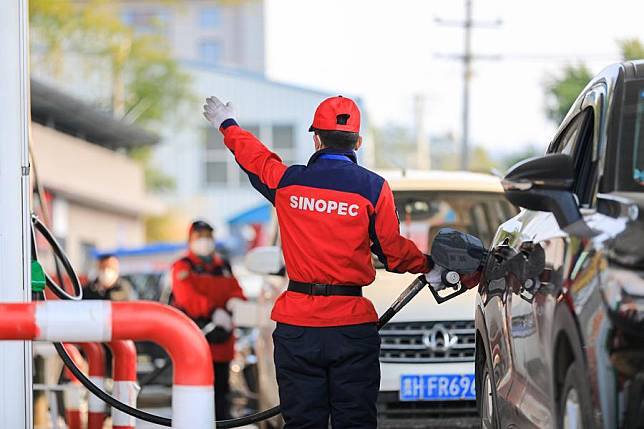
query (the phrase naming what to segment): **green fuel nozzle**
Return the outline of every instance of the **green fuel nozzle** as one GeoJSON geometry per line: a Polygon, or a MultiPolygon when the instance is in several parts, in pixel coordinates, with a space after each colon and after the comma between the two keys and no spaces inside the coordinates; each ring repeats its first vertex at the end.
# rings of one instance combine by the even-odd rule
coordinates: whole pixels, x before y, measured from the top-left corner
{"type": "Polygon", "coordinates": [[[42,265],[37,261],[31,261],[31,288],[32,292],[41,292],[45,289],[46,281],[45,275],[42,265]]]}

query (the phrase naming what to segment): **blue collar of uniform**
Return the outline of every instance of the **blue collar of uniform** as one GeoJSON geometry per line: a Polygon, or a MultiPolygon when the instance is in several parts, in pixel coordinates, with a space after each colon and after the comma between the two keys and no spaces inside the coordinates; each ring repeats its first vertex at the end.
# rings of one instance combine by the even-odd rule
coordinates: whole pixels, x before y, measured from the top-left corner
{"type": "Polygon", "coordinates": [[[350,162],[357,163],[357,157],[355,151],[344,151],[336,149],[330,148],[325,148],[314,153],[309,160],[308,165],[310,165],[318,159],[325,159],[338,160],[350,162]]]}

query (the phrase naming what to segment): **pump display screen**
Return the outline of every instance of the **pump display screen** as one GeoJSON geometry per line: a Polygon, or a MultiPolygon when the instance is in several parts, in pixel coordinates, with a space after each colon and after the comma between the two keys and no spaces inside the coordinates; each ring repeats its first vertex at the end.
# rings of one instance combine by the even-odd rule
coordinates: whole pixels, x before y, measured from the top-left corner
{"type": "Polygon", "coordinates": [[[400,392],[399,396],[401,401],[417,401],[422,400],[433,401],[456,400],[474,400],[476,395],[474,374],[426,374],[424,375],[402,375],[400,383],[400,392]]]}

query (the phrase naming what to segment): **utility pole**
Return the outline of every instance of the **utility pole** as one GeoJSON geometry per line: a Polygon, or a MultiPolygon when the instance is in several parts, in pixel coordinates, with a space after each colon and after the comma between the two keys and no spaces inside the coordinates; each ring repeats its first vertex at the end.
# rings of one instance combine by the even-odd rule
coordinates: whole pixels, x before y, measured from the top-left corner
{"type": "Polygon", "coordinates": [[[420,170],[427,170],[431,169],[431,156],[428,136],[426,135],[425,118],[425,96],[422,94],[416,94],[414,97],[414,122],[416,146],[416,167],[420,170]]]}
{"type": "Polygon", "coordinates": [[[465,170],[469,170],[470,152],[469,130],[470,110],[470,86],[472,74],[472,62],[476,59],[499,60],[501,56],[490,56],[476,55],[472,54],[471,37],[473,28],[493,28],[498,27],[502,24],[501,20],[489,22],[473,21],[472,12],[472,0],[465,0],[465,17],[464,21],[445,21],[439,18],[434,19],[436,22],[443,25],[463,28],[464,32],[464,49],[463,54],[457,55],[436,55],[439,57],[458,60],[462,62],[463,68],[462,113],[461,155],[460,169],[465,170]]]}
{"type": "MultiPolygon", "coordinates": [[[[30,192],[28,148],[29,113],[30,109],[28,59],[28,0],[13,0],[0,3],[0,26],[2,33],[0,40],[0,112],[0,287],[0,302],[27,302],[31,299],[30,280],[30,221],[29,206],[30,192]]],[[[0,428],[32,428],[32,355],[31,342],[19,341],[1,341],[0,349],[0,428]]]]}

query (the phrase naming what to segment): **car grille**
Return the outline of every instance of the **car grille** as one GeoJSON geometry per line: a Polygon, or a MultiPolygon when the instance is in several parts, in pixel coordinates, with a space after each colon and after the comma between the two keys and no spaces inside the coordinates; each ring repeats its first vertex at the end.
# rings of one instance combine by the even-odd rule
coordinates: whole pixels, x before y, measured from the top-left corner
{"type": "Polygon", "coordinates": [[[380,356],[381,362],[394,363],[421,363],[444,362],[458,362],[473,361],[475,356],[475,334],[474,321],[425,321],[423,322],[396,322],[385,325],[380,331],[382,342],[380,356]]]}

